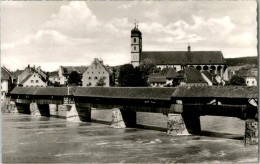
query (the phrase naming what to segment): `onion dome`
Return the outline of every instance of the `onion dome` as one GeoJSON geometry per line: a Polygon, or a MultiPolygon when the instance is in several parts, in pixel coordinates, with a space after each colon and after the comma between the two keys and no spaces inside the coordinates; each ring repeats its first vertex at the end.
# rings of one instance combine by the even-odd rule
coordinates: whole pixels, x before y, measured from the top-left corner
{"type": "Polygon", "coordinates": [[[136,37],[137,36],[138,37],[142,37],[142,34],[137,27],[133,27],[135,28],[131,30],[131,37],[136,37]]]}

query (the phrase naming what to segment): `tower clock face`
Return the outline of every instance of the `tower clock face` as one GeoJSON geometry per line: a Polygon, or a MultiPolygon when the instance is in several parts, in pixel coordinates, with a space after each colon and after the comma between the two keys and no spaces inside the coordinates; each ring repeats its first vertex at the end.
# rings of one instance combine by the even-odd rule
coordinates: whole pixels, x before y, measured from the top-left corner
{"type": "Polygon", "coordinates": [[[137,55],[134,55],[133,58],[135,60],[137,60],[137,55]]]}

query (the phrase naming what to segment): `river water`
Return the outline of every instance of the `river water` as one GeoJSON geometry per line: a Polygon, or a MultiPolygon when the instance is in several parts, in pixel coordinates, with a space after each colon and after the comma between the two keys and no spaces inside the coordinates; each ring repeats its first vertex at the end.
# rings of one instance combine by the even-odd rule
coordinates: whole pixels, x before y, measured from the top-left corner
{"type": "MultiPolygon", "coordinates": [[[[244,145],[243,139],[244,131],[244,121],[235,118],[213,117],[201,117],[202,130],[204,130],[203,136],[169,136],[163,131],[140,129],[135,128],[117,129],[110,128],[109,125],[96,123],[68,122],[64,119],[49,117],[45,117],[37,118],[29,115],[21,114],[2,114],[2,159],[3,163],[77,163],[81,162],[84,163],[200,163],[204,162],[208,163],[229,162],[258,162],[258,146],[254,145],[244,145]]],[[[152,114],[139,113],[137,116],[137,123],[165,127],[167,122],[165,119],[154,119],[157,118],[165,118],[165,116],[152,114]]],[[[101,117],[97,112],[93,111],[93,117],[101,117]]]]}

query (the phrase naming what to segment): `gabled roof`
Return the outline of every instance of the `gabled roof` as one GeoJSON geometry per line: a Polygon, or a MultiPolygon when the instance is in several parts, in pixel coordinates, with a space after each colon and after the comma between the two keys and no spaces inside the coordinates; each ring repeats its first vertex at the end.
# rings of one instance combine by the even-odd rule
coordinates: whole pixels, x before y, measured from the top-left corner
{"type": "Polygon", "coordinates": [[[172,68],[170,68],[166,74],[166,78],[176,78],[178,75],[178,73],[172,68]]]}
{"type": "Polygon", "coordinates": [[[257,87],[239,86],[179,86],[173,94],[172,97],[175,98],[173,97],[193,98],[198,97],[196,98],[208,97],[213,98],[211,97],[220,98],[258,98],[258,89],[257,87]]]}
{"type": "Polygon", "coordinates": [[[207,83],[202,76],[200,72],[200,70],[199,72],[196,68],[192,67],[188,67],[185,69],[186,83],[207,83]]]}
{"type": "Polygon", "coordinates": [[[154,74],[150,74],[148,78],[148,81],[151,83],[166,83],[166,77],[160,73],[152,73],[154,74]]]}
{"type": "Polygon", "coordinates": [[[30,74],[24,78],[19,84],[23,84],[34,74],[30,74]]]}
{"type": "Polygon", "coordinates": [[[141,54],[141,61],[148,58],[149,59],[151,59],[157,65],[177,65],[205,64],[225,64],[225,63],[222,52],[220,51],[172,51],[143,51],[141,54]]]}
{"type": "Polygon", "coordinates": [[[16,78],[22,73],[23,73],[24,70],[17,70],[13,72],[12,71],[12,75],[16,78]]]}
{"type": "Polygon", "coordinates": [[[1,80],[8,80],[13,76],[10,71],[5,68],[6,67],[1,67],[1,80]]]}
{"type": "Polygon", "coordinates": [[[77,71],[77,73],[82,75],[87,69],[89,67],[83,66],[75,66],[77,67],[73,66],[60,66],[61,68],[62,74],[67,75],[71,74],[71,72],[76,71],[77,71]]]}
{"type": "Polygon", "coordinates": [[[59,76],[58,71],[52,71],[54,72],[49,72],[49,77],[58,76],[59,76]]]}
{"type": "Polygon", "coordinates": [[[242,77],[257,77],[252,73],[250,72],[252,71],[240,71],[236,72],[236,74],[242,77]]]}

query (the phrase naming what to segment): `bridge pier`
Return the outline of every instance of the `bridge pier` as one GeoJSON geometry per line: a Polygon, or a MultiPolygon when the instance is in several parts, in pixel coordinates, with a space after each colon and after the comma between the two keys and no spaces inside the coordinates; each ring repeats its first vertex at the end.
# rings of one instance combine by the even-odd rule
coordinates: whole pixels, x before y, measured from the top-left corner
{"type": "Polygon", "coordinates": [[[70,104],[66,105],[68,109],[66,115],[66,119],[67,121],[76,122],[80,122],[80,119],[77,111],[76,108],[75,104],[70,104]]]}
{"type": "Polygon", "coordinates": [[[112,110],[112,119],[111,126],[109,127],[116,128],[125,128],[126,126],[121,113],[120,109],[116,108],[115,108],[113,109],[112,110]]]}
{"type": "Polygon", "coordinates": [[[9,104],[8,108],[10,109],[8,109],[10,113],[18,113],[18,111],[16,105],[14,101],[10,101],[9,104]]]}
{"type": "Polygon", "coordinates": [[[258,144],[258,121],[257,121],[254,119],[247,119],[245,123],[245,134],[244,138],[245,144],[248,144],[253,145],[258,144]]]}
{"type": "Polygon", "coordinates": [[[167,129],[168,127],[167,134],[170,135],[189,135],[189,134],[186,127],[183,119],[181,114],[174,114],[170,113],[168,114],[167,129]]]}
{"type": "Polygon", "coordinates": [[[56,104],[49,104],[50,116],[57,116],[58,114],[58,109],[56,104]]]}
{"type": "Polygon", "coordinates": [[[32,116],[41,117],[41,114],[38,107],[37,103],[31,103],[30,106],[30,112],[32,116]]]}

